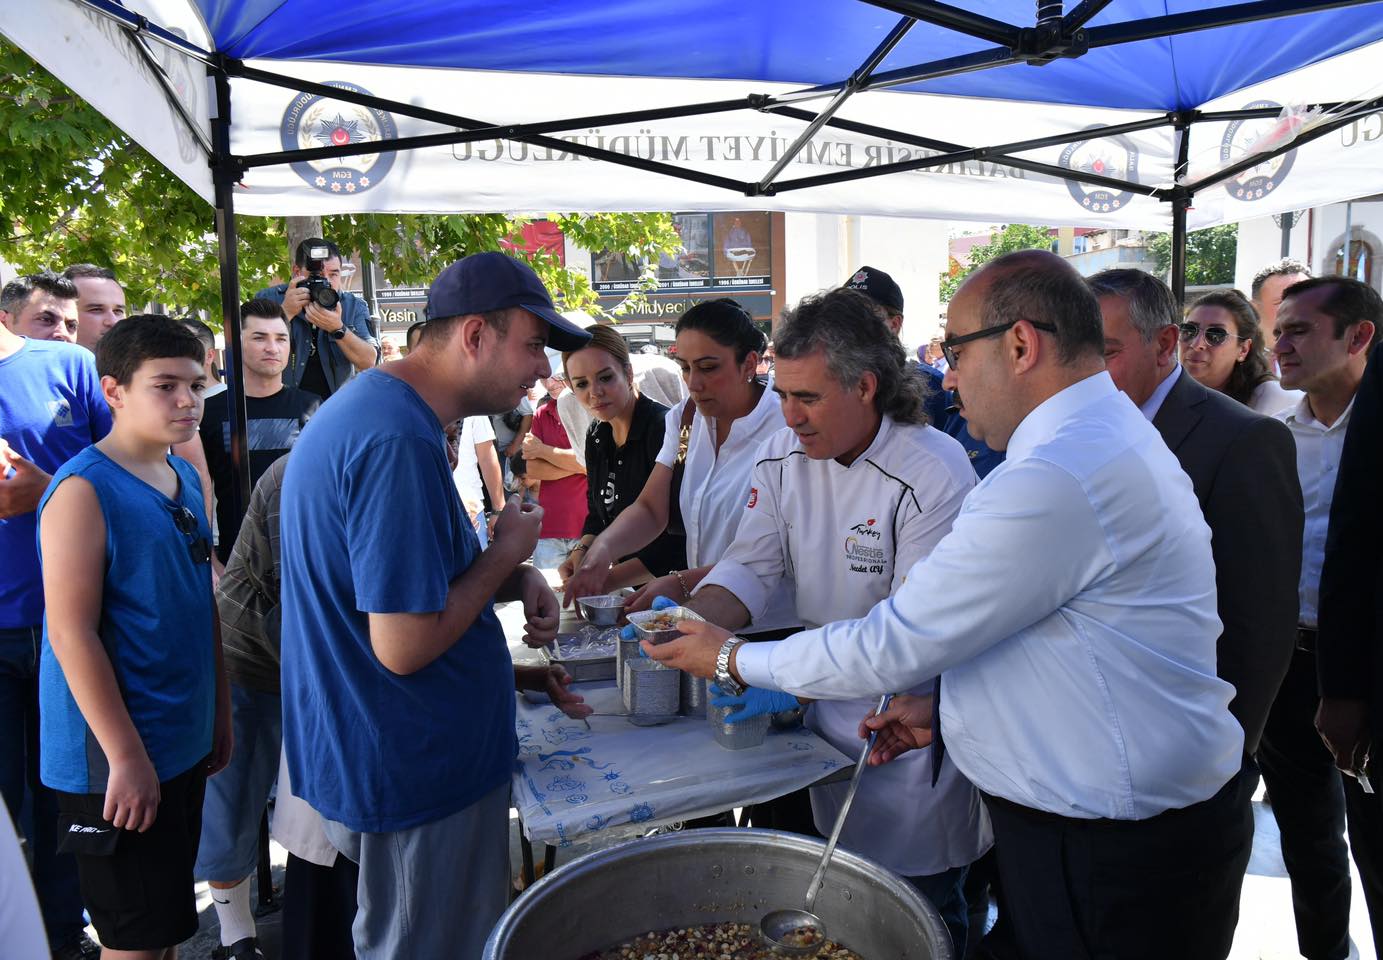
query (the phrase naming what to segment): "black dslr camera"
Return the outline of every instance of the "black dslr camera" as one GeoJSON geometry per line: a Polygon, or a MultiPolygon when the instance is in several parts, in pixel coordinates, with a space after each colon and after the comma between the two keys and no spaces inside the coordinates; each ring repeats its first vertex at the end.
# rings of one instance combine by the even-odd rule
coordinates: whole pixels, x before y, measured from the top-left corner
{"type": "Polygon", "coordinates": [[[307,289],[311,300],[326,310],[334,310],[341,299],[324,275],[324,261],[332,257],[331,248],[326,245],[314,245],[309,247],[307,259],[304,268],[309,276],[299,281],[294,286],[307,289]]]}

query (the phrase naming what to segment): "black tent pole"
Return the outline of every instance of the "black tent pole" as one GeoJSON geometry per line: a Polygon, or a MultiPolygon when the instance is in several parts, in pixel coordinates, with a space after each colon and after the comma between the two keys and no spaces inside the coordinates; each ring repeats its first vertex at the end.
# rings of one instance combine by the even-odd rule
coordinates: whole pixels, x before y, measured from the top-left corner
{"type": "MultiPolygon", "coordinates": [[[[1171,269],[1170,284],[1178,306],[1183,307],[1185,302],[1187,255],[1187,212],[1191,203],[1191,194],[1182,187],[1173,192],[1172,202],[1171,269]]],[[[1178,114],[1173,121],[1177,137],[1177,160],[1174,169],[1174,178],[1185,177],[1188,165],[1191,131],[1194,115],[1178,114]]]]}
{"type": "Polygon", "coordinates": [[[1189,198],[1175,197],[1172,202],[1171,279],[1171,285],[1174,296],[1179,306],[1184,306],[1186,287],[1187,211],[1189,204],[1189,198]]]}
{"type": "Polygon", "coordinates": [[[238,272],[238,240],[234,214],[233,189],[241,175],[230,149],[231,95],[229,77],[219,65],[208,69],[215,82],[215,98],[211,120],[214,153],[212,161],[215,203],[215,222],[218,244],[228,408],[233,474],[233,514],[242,518],[247,508],[252,485],[248,452],[247,417],[241,349],[240,290],[238,272]]]}

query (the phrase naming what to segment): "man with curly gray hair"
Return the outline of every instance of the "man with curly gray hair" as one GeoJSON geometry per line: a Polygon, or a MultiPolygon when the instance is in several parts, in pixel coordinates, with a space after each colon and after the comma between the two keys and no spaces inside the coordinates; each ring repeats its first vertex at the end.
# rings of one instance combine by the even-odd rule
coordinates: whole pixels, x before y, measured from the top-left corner
{"type": "MultiPolygon", "coordinates": [[[[786,314],[775,336],[777,363],[773,388],[782,400],[786,428],[771,436],[759,450],[736,540],[695,591],[689,605],[713,622],[733,630],[762,615],[777,584],[790,573],[797,584],[796,613],[806,627],[860,617],[899,586],[910,568],[944,538],[976,478],[962,445],[926,423],[924,383],[866,294],[844,287],[807,298],[786,314]]],[[[907,878],[938,907],[962,956],[967,928],[963,883],[967,867],[990,847],[991,833],[976,790],[949,764],[934,778],[931,750],[920,751],[865,776],[840,841],[841,847],[874,859],[907,878]]],[[[813,703],[805,714],[806,725],[846,753],[858,750],[858,725],[872,710],[873,698],[813,703]]],[[[721,697],[721,703],[743,702],[737,720],[799,706],[789,694],[750,689],[741,697],[721,697]]],[[[811,789],[816,829],[830,829],[845,792],[841,784],[811,789]]],[[[930,693],[931,679],[912,689],[914,693],[930,693]]]]}

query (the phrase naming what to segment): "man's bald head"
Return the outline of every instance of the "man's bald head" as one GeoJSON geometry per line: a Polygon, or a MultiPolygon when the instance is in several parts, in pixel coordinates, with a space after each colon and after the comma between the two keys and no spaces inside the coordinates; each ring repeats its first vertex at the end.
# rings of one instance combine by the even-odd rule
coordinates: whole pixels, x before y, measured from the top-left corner
{"type": "Polygon", "coordinates": [[[1073,364],[1104,355],[1104,342],[1102,320],[1098,302],[1079,273],[1063,258],[1045,250],[1023,250],[1001,256],[987,264],[968,279],[955,296],[972,298],[978,307],[981,328],[998,327],[1019,320],[1051,324],[1058,329],[1054,335],[1060,362],[1073,364]]]}
{"type": "Polygon", "coordinates": [[[972,435],[995,449],[1005,449],[1016,427],[1034,408],[1069,385],[1103,370],[1104,339],[1099,304],[1078,273],[1060,258],[1043,251],[1024,251],[1004,256],[983,267],[965,283],[949,305],[947,329],[950,366],[943,383],[955,393],[972,435]]]}

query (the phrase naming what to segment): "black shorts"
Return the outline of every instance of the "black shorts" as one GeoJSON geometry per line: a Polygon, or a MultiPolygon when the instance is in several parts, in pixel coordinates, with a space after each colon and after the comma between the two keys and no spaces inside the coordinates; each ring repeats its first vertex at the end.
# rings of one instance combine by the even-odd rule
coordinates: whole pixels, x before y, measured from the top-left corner
{"type": "Polygon", "coordinates": [[[76,794],[57,792],[60,825],[59,834],[76,857],[82,898],[103,946],[118,950],[155,950],[178,945],[198,932],[198,920],[193,872],[200,838],[202,808],[206,782],[206,762],[201,760],[186,772],[160,785],[160,802],[154,824],[144,833],[119,829],[111,852],[108,834],[103,837],[100,828],[115,829],[103,818],[104,794],[76,794]],[[88,831],[72,830],[73,824],[94,828],[88,831]],[[87,840],[88,852],[78,849],[87,840]]]}

